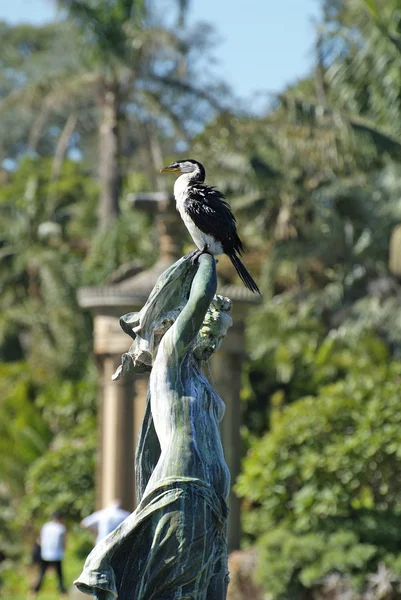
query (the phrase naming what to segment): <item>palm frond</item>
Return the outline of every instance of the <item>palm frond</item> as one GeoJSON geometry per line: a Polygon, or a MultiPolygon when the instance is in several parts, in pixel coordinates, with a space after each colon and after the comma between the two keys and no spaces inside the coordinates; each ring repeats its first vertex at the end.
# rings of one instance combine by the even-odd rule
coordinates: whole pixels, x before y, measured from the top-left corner
{"type": "MultiPolygon", "coordinates": [[[[351,133],[364,135],[364,141],[369,140],[377,154],[390,154],[394,159],[401,160],[401,143],[388,132],[380,128],[373,122],[367,119],[340,109],[336,109],[320,103],[316,100],[310,98],[306,99],[292,95],[283,95],[281,99],[288,115],[287,123],[280,123],[283,117],[278,116],[280,126],[289,133],[293,130],[300,130],[300,138],[306,145],[308,141],[307,131],[315,133],[319,132],[326,136],[329,146],[334,148],[334,142],[337,138],[347,146],[354,146],[354,153],[358,145],[358,151],[363,150],[356,140],[351,137],[351,133]]],[[[316,150],[320,153],[324,147],[320,146],[316,150]]],[[[310,138],[312,145],[314,139],[310,138]]]]}
{"type": "Polygon", "coordinates": [[[216,110],[220,112],[224,112],[224,108],[219,99],[216,98],[211,94],[195,86],[190,83],[173,77],[154,74],[154,79],[169,88],[174,89],[180,92],[191,95],[197,98],[204,100],[216,110]]]}

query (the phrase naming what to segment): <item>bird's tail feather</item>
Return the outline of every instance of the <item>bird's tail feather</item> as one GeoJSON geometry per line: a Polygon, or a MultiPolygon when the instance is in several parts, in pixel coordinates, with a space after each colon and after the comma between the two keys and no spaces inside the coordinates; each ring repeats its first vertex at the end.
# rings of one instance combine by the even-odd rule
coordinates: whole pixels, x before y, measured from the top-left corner
{"type": "Polygon", "coordinates": [[[237,255],[233,253],[229,255],[229,257],[239,276],[242,281],[246,287],[250,290],[255,293],[261,293],[257,285],[246,268],[237,255]]]}

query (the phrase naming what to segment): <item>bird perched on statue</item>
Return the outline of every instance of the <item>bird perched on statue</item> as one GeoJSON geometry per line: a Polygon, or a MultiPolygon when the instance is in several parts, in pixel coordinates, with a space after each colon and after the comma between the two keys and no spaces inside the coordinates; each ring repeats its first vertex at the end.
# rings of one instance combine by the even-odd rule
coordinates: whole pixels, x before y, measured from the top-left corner
{"type": "Polygon", "coordinates": [[[198,249],[188,255],[194,262],[202,253],[208,253],[216,256],[224,253],[229,257],[239,276],[247,288],[260,294],[259,288],[238,256],[244,252],[244,248],[236,230],[236,220],[222,193],[214,187],[205,184],[205,170],[202,164],[195,160],[186,159],[173,162],[167,167],[161,169],[161,173],[181,173],[174,185],[174,194],[178,210],[192,238],[198,249]]]}

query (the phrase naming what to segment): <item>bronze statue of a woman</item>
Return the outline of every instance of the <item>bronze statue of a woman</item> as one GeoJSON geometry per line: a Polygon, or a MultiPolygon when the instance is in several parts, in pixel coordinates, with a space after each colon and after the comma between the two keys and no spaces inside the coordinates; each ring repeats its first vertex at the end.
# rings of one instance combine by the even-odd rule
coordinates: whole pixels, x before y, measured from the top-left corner
{"type": "Polygon", "coordinates": [[[122,318],[122,327],[134,340],[114,378],[119,377],[129,370],[139,371],[151,368],[147,409],[139,440],[136,460],[138,505],[136,510],[113,532],[96,546],[88,557],[81,575],[75,583],[81,591],[108,600],[118,597],[122,600],[222,600],[226,598],[228,579],[226,534],[227,510],[226,500],[229,490],[229,472],[225,462],[219,432],[219,423],[224,413],[224,404],[201,371],[201,361],[207,360],[218,347],[232,322],[230,315],[231,302],[226,298],[215,296],[217,286],[215,260],[210,254],[203,254],[195,267],[190,260],[182,258],[161,275],[144,308],[138,313],[131,313],[122,318]]]}

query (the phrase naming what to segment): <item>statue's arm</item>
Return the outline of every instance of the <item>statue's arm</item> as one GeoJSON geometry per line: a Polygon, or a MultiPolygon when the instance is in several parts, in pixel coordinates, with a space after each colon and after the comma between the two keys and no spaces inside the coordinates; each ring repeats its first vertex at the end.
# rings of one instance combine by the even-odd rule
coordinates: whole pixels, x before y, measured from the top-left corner
{"type": "Polygon", "coordinates": [[[188,301],[174,324],[166,334],[163,339],[163,346],[171,358],[170,362],[174,362],[182,357],[187,350],[189,345],[193,342],[203,323],[205,315],[216,292],[217,286],[216,265],[214,257],[209,254],[204,254],[199,257],[199,264],[197,272],[193,280],[188,301]]]}

